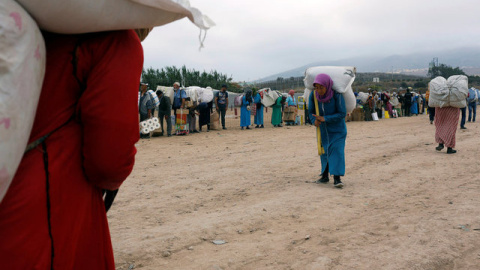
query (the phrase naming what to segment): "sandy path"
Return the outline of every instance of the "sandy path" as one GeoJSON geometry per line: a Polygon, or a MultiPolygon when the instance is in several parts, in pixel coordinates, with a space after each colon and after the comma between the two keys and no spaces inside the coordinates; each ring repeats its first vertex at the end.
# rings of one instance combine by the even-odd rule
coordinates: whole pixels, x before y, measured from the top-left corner
{"type": "Polygon", "coordinates": [[[480,147],[480,123],[467,124],[468,130],[457,132],[457,155],[435,152],[434,126],[429,124],[427,115],[409,118],[385,119],[375,122],[349,122],[346,152],[347,162],[344,190],[333,189],[332,184],[320,185],[312,183],[320,172],[320,162],[316,152],[314,127],[306,126],[274,129],[269,125],[261,130],[242,131],[233,126],[236,120],[231,119],[229,130],[205,132],[181,137],[164,137],[139,141],[136,167],[122,187],[113,207],[108,214],[117,265],[117,269],[212,269],[480,269],[480,230],[480,171],[479,159],[480,147]],[[225,245],[214,245],[211,240],[226,240],[225,245]]]}

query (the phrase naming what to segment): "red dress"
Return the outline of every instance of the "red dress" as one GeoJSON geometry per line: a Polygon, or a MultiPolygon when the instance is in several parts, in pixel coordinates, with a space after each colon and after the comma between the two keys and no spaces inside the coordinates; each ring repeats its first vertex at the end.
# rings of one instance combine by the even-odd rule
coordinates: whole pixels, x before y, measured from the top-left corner
{"type": "Polygon", "coordinates": [[[137,95],[143,60],[143,50],[136,34],[130,30],[83,35],[60,35],[45,33],[47,53],[47,64],[45,78],[29,143],[55,130],[45,141],[45,145],[39,146],[25,154],[8,191],[0,205],[0,261],[3,269],[115,269],[112,247],[102,195],[102,189],[116,190],[132,171],[136,150],[134,144],[139,140],[137,95]],[[72,63],[74,49],[77,44],[77,64],[72,63]],[[80,84],[85,84],[85,91],[81,90],[80,84]],[[74,114],[76,119],[68,121],[74,114]]]}

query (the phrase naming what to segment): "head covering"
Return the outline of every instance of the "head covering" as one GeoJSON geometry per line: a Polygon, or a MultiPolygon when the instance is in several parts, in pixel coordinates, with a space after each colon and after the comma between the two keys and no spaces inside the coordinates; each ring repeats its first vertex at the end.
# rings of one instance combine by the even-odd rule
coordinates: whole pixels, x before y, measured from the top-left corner
{"type": "Polygon", "coordinates": [[[178,82],[176,82],[172,85],[175,85],[180,86],[180,83],[178,82]]]}
{"type": "Polygon", "coordinates": [[[294,90],[290,90],[288,94],[293,97],[294,96],[295,92],[294,90]]]}
{"type": "Polygon", "coordinates": [[[227,88],[227,86],[228,85],[224,84],[220,87],[223,88],[227,88]]]}
{"type": "Polygon", "coordinates": [[[333,92],[332,85],[333,87],[333,82],[330,76],[326,74],[318,74],[315,78],[313,85],[318,84],[323,85],[326,89],[326,93],[322,96],[319,95],[317,91],[313,91],[315,92],[316,99],[320,102],[324,103],[329,101],[333,96],[333,92]]]}
{"type": "Polygon", "coordinates": [[[142,82],[139,84],[148,86],[148,83],[142,82]]]}

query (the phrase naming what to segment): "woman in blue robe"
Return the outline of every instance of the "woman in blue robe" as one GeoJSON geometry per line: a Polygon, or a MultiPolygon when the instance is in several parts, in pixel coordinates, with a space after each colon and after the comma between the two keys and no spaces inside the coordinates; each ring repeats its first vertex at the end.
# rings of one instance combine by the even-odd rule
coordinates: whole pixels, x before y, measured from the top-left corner
{"type": "Polygon", "coordinates": [[[242,131],[246,126],[246,129],[250,129],[251,121],[250,110],[250,106],[253,101],[251,91],[247,91],[245,95],[243,96],[242,100],[241,113],[240,120],[240,124],[242,131]]]}
{"type": "Polygon", "coordinates": [[[320,74],[316,76],[314,83],[314,89],[309,97],[309,112],[311,123],[320,128],[321,134],[321,142],[324,149],[325,153],[320,156],[322,167],[322,177],[316,183],[329,183],[329,173],[334,176],[334,186],[341,189],[344,185],[340,179],[345,173],[345,143],[347,134],[347,130],[345,121],[346,113],[346,108],[344,99],[342,94],[335,92],[332,88],[333,82],[329,75],[325,74],[320,74]],[[315,103],[318,103],[319,112],[317,116],[315,103]]]}
{"type": "Polygon", "coordinates": [[[254,102],[256,105],[256,113],[254,119],[255,128],[264,128],[264,122],[263,109],[264,107],[262,103],[261,102],[261,97],[260,93],[258,93],[255,95],[254,102]]]}
{"type": "Polygon", "coordinates": [[[410,110],[411,114],[414,115],[412,114],[418,115],[418,95],[416,94],[414,94],[412,98],[412,100],[410,110]]]}

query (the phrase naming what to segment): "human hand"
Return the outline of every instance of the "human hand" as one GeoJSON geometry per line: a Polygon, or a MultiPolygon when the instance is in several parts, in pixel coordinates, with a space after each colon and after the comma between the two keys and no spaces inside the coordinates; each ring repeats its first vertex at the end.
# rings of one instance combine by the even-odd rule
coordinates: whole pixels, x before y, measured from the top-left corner
{"type": "Polygon", "coordinates": [[[317,120],[316,119],[314,124],[317,128],[318,127],[321,125],[321,122],[317,120]]]}
{"type": "Polygon", "coordinates": [[[325,120],[323,116],[318,116],[313,114],[313,115],[316,119],[316,121],[323,122],[325,122],[325,120]]]}

